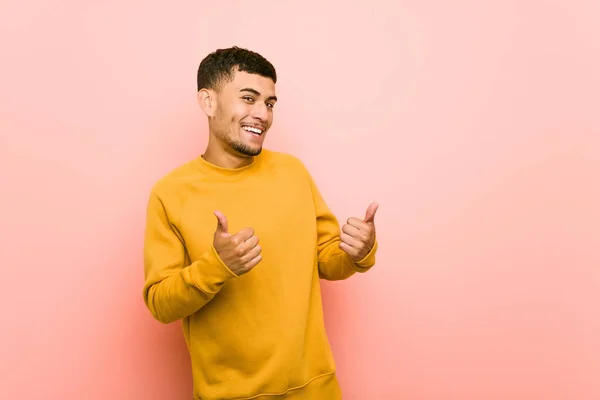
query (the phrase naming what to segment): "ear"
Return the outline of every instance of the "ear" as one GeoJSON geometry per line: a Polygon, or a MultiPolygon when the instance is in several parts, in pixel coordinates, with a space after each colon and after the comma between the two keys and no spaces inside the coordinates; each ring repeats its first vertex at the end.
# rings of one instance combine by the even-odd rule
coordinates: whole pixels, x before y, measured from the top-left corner
{"type": "Polygon", "coordinates": [[[213,117],[215,113],[216,103],[216,94],[214,91],[207,89],[201,89],[197,95],[198,101],[200,106],[204,112],[208,117],[213,117]]]}

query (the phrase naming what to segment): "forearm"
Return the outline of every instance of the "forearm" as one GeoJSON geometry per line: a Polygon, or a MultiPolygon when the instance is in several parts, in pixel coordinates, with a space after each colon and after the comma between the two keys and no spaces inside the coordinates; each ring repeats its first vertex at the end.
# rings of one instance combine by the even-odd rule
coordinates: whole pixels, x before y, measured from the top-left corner
{"type": "Polygon", "coordinates": [[[147,306],[154,318],[163,323],[170,323],[187,317],[195,313],[214,298],[226,281],[236,277],[220,260],[213,248],[198,260],[186,267],[178,269],[159,268],[150,266],[148,270],[155,270],[161,272],[149,273],[144,290],[144,299],[147,306]]]}
{"type": "Polygon", "coordinates": [[[319,274],[320,278],[328,280],[341,280],[349,278],[357,272],[363,273],[369,270],[375,263],[375,256],[378,245],[376,241],[370,252],[361,260],[355,261],[345,252],[339,248],[340,241],[339,238],[333,240],[322,246],[319,256],[319,274]]]}

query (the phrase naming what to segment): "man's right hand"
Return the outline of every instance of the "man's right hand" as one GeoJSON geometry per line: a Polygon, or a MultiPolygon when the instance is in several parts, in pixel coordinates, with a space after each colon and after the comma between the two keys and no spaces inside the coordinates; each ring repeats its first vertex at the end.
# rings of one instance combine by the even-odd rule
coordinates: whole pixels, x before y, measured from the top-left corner
{"type": "Polygon", "coordinates": [[[258,244],[259,240],[254,234],[253,228],[245,228],[234,234],[229,234],[227,218],[219,211],[214,211],[218,224],[214,236],[213,245],[224,264],[235,274],[239,276],[248,272],[262,260],[261,248],[258,244]]]}

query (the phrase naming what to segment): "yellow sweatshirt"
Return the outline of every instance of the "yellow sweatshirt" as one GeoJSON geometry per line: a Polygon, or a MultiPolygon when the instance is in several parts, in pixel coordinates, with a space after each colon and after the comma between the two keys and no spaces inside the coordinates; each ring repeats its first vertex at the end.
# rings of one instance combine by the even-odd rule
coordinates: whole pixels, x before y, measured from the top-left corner
{"type": "Polygon", "coordinates": [[[264,149],[249,166],[237,169],[227,169],[215,166],[199,157],[175,169],[158,181],[152,189],[148,205],[144,252],[145,276],[144,299],[153,317],[164,323],[181,320],[191,359],[195,399],[241,399],[336,400],[341,398],[341,390],[335,375],[336,368],[324,326],[319,278],[330,280],[346,279],[356,272],[364,272],[374,265],[377,243],[364,259],[356,263],[338,247],[340,230],[338,222],[327,206],[304,165],[294,156],[264,149]],[[214,210],[222,211],[227,218],[231,235],[245,227],[253,227],[262,247],[263,260],[248,273],[237,276],[222,262],[212,244],[217,222],[214,210]]]}

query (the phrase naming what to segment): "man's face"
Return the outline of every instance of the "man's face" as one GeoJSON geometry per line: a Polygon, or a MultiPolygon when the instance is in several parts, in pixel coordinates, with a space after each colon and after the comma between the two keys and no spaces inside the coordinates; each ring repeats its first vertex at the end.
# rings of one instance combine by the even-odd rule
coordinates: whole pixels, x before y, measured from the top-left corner
{"type": "Polygon", "coordinates": [[[219,93],[215,95],[216,105],[211,123],[211,129],[225,151],[232,151],[238,155],[253,156],[260,154],[266,134],[273,121],[273,107],[276,101],[274,82],[269,78],[236,70],[234,80],[224,83],[219,93]]]}

